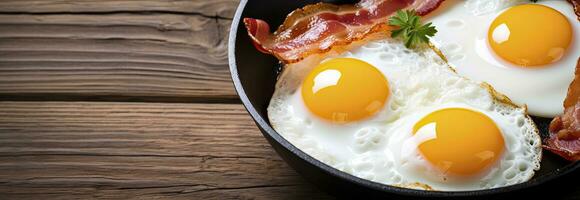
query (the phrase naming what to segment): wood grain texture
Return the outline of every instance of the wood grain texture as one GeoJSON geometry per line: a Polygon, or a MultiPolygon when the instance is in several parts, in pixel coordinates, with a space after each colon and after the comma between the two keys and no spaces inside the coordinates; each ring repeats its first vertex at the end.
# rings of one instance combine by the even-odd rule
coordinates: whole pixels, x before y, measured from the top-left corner
{"type": "Polygon", "coordinates": [[[148,198],[209,199],[263,199],[328,198],[312,186],[305,182],[276,155],[263,138],[241,105],[233,104],[104,103],[89,102],[0,102],[0,199],[23,198],[96,198],[137,199],[148,198]]]}
{"type": "Polygon", "coordinates": [[[13,13],[17,14],[30,13],[42,14],[59,13],[98,13],[133,12],[141,13],[148,12],[157,12],[161,13],[166,12],[184,14],[191,14],[209,16],[215,16],[223,18],[231,18],[238,4],[239,0],[165,0],[161,1],[157,0],[79,0],[72,1],[68,0],[53,0],[49,1],[43,0],[2,0],[0,3],[0,13],[13,13]]]}
{"type": "Polygon", "coordinates": [[[87,15],[78,14],[36,15],[0,15],[0,97],[9,97],[54,98],[62,100],[56,97],[79,99],[106,97],[123,97],[143,100],[154,99],[166,99],[184,102],[202,99],[237,99],[231,84],[227,62],[227,37],[231,21],[227,19],[213,18],[197,15],[157,14],[151,15],[126,14],[87,15]]]}

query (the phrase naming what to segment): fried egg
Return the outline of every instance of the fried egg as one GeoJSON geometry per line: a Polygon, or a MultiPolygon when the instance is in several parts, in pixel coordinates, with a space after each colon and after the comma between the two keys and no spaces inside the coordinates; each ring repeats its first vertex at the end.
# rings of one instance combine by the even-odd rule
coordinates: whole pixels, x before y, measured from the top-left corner
{"type": "Polygon", "coordinates": [[[333,51],[323,56],[312,56],[298,63],[287,65],[280,76],[268,108],[268,118],[275,130],[291,143],[304,152],[330,166],[364,179],[395,186],[428,190],[462,191],[494,188],[528,181],[540,165],[541,154],[540,139],[537,129],[523,107],[518,107],[488,85],[465,78],[457,74],[432,49],[409,50],[400,40],[380,37],[353,45],[347,49],[333,51]]]}
{"type": "Polygon", "coordinates": [[[449,64],[455,68],[459,74],[476,81],[483,81],[489,83],[498,91],[506,95],[517,104],[527,105],[530,114],[543,117],[552,117],[563,112],[562,103],[566,95],[568,86],[574,76],[574,69],[577,60],[580,55],[580,25],[571,4],[562,0],[542,0],[532,4],[529,0],[470,0],[464,1],[450,0],[444,2],[442,7],[430,14],[426,20],[432,22],[437,28],[438,32],[431,41],[440,49],[447,58],[449,64]]]}

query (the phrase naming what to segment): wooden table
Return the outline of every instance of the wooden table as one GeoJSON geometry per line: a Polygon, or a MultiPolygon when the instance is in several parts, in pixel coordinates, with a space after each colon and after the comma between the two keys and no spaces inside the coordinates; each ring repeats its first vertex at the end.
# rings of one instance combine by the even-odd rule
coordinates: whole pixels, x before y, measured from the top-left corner
{"type": "Polygon", "coordinates": [[[227,63],[227,40],[229,28],[238,0],[229,0],[0,0],[0,199],[89,199],[93,198],[140,199],[170,198],[175,199],[327,199],[331,198],[303,180],[278,157],[266,142],[240,103],[232,86],[227,63]]]}
{"type": "Polygon", "coordinates": [[[138,198],[219,199],[258,199],[329,198],[306,182],[284,163],[269,146],[237,98],[230,79],[227,61],[227,38],[232,17],[238,2],[234,0],[72,0],[1,0],[0,8],[0,199],[138,198]]]}

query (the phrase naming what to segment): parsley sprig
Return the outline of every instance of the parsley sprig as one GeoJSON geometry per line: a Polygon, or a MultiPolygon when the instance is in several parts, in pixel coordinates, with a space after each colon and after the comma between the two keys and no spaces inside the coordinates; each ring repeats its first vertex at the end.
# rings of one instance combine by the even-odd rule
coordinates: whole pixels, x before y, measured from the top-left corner
{"type": "Polygon", "coordinates": [[[404,11],[398,10],[396,14],[389,19],[388,24],[394,26],[398,26],[399,28],[391,32],[391,37],[395,38],[400,37],[404,40],[406,48],[413,48],[418,45],[422,43],[429,43],[429,37],[434,36],[437,31],[433,25],[432,27],[432,23],[422,24],[419,17],[414,10],[410,10],[404,11]]]}

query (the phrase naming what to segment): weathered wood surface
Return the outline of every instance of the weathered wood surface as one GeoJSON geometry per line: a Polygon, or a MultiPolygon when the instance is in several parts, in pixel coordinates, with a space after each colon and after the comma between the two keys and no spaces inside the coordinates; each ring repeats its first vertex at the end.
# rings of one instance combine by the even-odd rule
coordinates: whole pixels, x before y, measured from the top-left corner
{"type": "MultiPolygon", "coordinates": [[[[198,99],[236,99],[235,93],[230,81],[227,60],[227,38],[231,20],[224,17],[210,17],[198,14],[168,14],[164,13],[62,14],[59,10],[58,14],[0,14],[0,96],[9,96],[33,98],[61,98],[83,100],[101,97],[128,98],[145,100],[186,102],[198,99]]],[[[34,1],[30,4],[42,4],[52,11],[57,8],[67,10],[72,9],[89,8],[97,10],[129,8],[134,9],[139,6],[139,1],[116,2],[112,1],[104,2],[101,7],[98,0],[75,3],[66,0],[54,5],[45,1],[34,1]],[[71,8],[63,6],[67,1],[71,8]]],[[[231,10],[237,5],[232,1],[176,1],[166,3],[165,9],[174,8],[200,10],[211,12],[232,14],[231,10]]],[[[8,1],[0,1],[0,10],[7,9],[4,4],[9,4],[8,8],[26,4],[8,1]]],[[[146,1],[142,7],[151,8],[163,1],[146,1]]],[[[28,4],[25,8],[37,8],[28,4]]]]}
{"type": "Polygon", "coordinates": [[[72,0],[8,0],[2,0],[0,3],[0,13],[10,13],[17,14],[28,13],[43,14],[66,13],[117,13],[121,12],[132,13],[173,13],[185,15],[201,15],[210,17],[231,18],[235,10],[239,0],[72,0]]]}
{"type": "Polygon", "coordinates": [[[1,102],[0,107],[0,198],[98,198],[169,198],[209,199],[250,198],[262,199],[285,198],[326,198],[314,187],[307,183],[286,165],[270,148],[240,104],[190,104],[144,103],[74,102],[1,102]]]}

